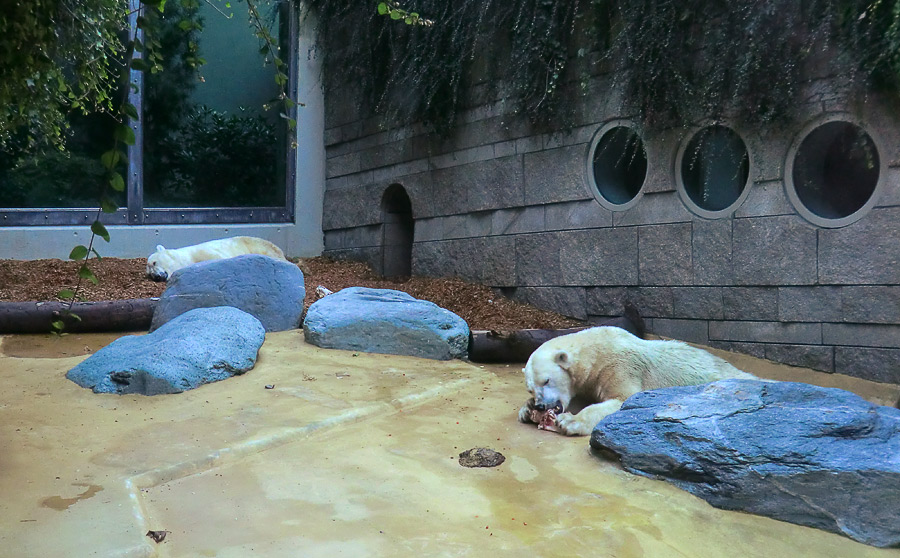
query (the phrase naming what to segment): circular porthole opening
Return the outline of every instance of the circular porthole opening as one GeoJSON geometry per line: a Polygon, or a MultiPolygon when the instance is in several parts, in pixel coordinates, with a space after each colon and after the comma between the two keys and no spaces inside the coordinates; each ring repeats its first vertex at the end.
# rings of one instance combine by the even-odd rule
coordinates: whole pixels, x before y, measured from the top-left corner
{"type": "Polygon", "coordinates": [[[648,165],[646,152],[641,137],[630,127],[621,123],[612,123],[600,129],[592,142],[589,159],[589,175],[592,181],[592,192],[601,204],[611,209],[621,210],[631,206],[636,201],[646,178],[648,165]]]}
{"type": "Polygon", "coordinates": [[[814,128],[800,142],[793,154],[791,167],[788,174],[788,193],[798,210],[810,221],[825,226],[841,226],[859,217],[853,217],[872,201],[879,182],[881,163],[877,147],[871,136],[858,125],[844,121],[830,121],[814,128]]]}
{"type": "Polygon", "coordinates": [[[746,146],[740,136],[728,127],[720,125],[712,125],[699,130],[684,146],[680,152],[676,164],[679,173],[677,178],[683,198],[689,208],[703,217],[716,217],[730,212],[744,197],[750,174],[750,160],[746,146]]]}

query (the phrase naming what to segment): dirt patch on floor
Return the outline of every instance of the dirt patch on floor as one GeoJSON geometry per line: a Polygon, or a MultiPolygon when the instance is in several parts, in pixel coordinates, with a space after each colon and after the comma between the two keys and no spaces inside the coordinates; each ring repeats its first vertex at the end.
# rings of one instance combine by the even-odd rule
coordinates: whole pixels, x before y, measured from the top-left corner
{"type": "MultiPolygon", "coordinates": [[[[387,280],[378,276],[365,263],[336,261],[323,257],[303,259],[298,264],[304,273],[307,292],[306,301],[307,306],[316,300],[315,288],[320,285],[334,291],[351,286],[394,289],[406,292],[417,298],[428,300],[459,315],[474,329],[492,329],[496,330],[528,328],[555,329],[581,325],[577,321],[502,297],[488,287],[454,279],[415,277],[400,281],[387,280]]],[[[54,259],[29,261],[0,260],[0,301],[50,301],[59,300],[56,295],[62,289],[74,289],[79,264],[75,262],[54,259]]],[[[156,283],[146,278],[145,272],[146,260],[142,258],[130,259],[104,258],[89,265],[99,280],[98,286],[83,280],[79,293],[84,301],[114,300],[160,296],[166,283],[156,283]]]]}

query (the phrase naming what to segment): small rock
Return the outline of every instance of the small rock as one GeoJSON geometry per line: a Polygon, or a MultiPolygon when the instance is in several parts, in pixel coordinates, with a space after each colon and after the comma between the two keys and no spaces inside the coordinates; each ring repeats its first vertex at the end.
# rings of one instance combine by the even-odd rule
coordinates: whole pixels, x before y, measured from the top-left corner
{"type": "Polygon", "coordinates": [[[472,448],[459,454],[459,464],[463,466],[472,468],[477,467],[497,467],[505,461],[505,456],[500,453],[488,448],[472,448]]]}
{"type": "Polygon", "coordinates": [[[320,347],[374,353],[405,355],[441,360],[465,357],[468,349],[469,329],[465,321],[455,314],[431,302],[417,299],[402,291],[357,287],[350,287],[324,297],[311,305],[304,320],[303,326],[306,342],[320,347]]]}

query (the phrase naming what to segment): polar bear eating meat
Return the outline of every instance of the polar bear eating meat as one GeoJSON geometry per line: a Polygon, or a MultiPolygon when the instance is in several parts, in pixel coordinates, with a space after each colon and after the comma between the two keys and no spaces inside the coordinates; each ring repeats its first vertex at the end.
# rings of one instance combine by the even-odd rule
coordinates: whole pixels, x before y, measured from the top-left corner
{"type": "Polygon", "coordinates": [[[203,261],[229,258],[247,254],[260,254],[283,260],[286,259],[282,250],[274,244],[261,238],[242,236],[220,239],[178,249],[165,249],[162,245],[158,245],[155,252],[148,257],[146,269],[147,276],[154,281],[166,281],[173,272],[189,265],[203,261]]]}
{"type": "Polygon", "coordinates": [[[557,414],[556,425],[558,431],[570,435],[588,435],[602,418],[618,410],[625,399],[640,391],[687,385],[697,385],[728,378],[758,379],[752,375],[739,370],[720,358],[679,341],[665,340],[643,340],[620,328],[605,326],[591,328],[549,340],[533,352],[523,370],[527,388],[533,397],[519,411],[520,422],[535,422],[540,414],[534,410],[557,414]],[[576,414],[565,412],[575,396],[591,404],[576,414]]]}

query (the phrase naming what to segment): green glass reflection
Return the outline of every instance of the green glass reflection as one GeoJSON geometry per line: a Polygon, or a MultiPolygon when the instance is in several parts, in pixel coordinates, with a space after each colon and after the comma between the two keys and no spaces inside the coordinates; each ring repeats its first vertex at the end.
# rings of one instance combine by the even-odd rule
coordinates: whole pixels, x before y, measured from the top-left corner
{"type": "MultiPolygon", "coordinates": [[[[277,110],[267,111],[263,108],[277,96],[273,67],[267,64],[240,3],[229,9],[215,6],[235,14],[229,18],[210,5],[204,3],[198,13],[190,13],[170,2],[157,30],[166,70],[155,74],[146,74],[144,105],[145,122],[144,173],[144,207],[210,207],[283,206],[285,202],[285,125],[277,110]],[[197,71],[191,68],[189,43],[193,38],[199,43],[199,56],[207,61],[197,71]],[[200,18],[204,30],[198,35],[185,34],[181,21],[200,18]]],[[[278,3],[259,4],[260,11],[276,36],[282,20],[278,3]]]]}

